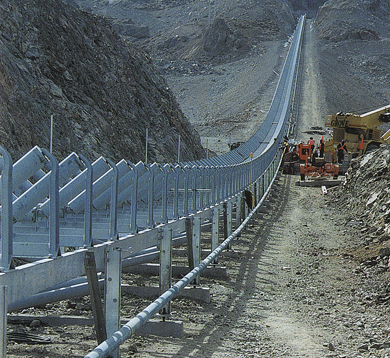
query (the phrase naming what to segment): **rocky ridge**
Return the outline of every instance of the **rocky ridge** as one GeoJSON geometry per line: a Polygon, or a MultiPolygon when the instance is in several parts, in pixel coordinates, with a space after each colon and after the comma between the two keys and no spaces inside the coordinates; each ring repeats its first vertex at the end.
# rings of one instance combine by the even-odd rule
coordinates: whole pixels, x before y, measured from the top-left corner
{"type": "Polygon", "coordinates": [[[365,41],[376,40],[383,38],[388,38],[390,34],[390,27],[388,23],[388,17],[390,13],[390,4],[387,2],[374,0],[352,1],[343,2],[335,0],[330,0],[320,7],[316,19],[316,26],[319,31],[318,36],[321,38],[336,42],[348,40],[361,40],[365,41]]]}
{"type": "Polygon", "coordinates": [[[385,144],[379,149],[352,160],[346,176],[346,180],[335,195],[340,205],[353,217],[356,223],[367,224],[375,230],[376,235],[366,241],[371,241],[379,235],[378,241],[386,241],[390,239],[390,192],[388,185],[390,178],[390,173],[389,169],[390,163],[390,144],[385,144]]]}
{"type": "Polygon", "coordinates": [[[166,82],[158,73],[148,54],[123,40],[113,28],[111,23],[99,16],[93,15],[58,0],[38,0],[20,1],[1,2],[0,22],[0,143],[17,159],[34,145],[49,148],[50,116],[54,113],[54,154],[61,159],[72,151],[82,153],[91,160],[101,155],[117,160],[124,158],[135,162],[145,159],[145,142],[146,128],[149,128],[149,160],[161,162],[172,162],[176,160],[179,134],[181,138],[181,160],[197,160],[205,155],[198,135],[184,116],[166,82]]]}
{"type": "Polygon", "coordinates": [[[233,6],[230,0],[218,0],[213,7],[208,1],[201,0],[193,1],[149,1],[145,2],[133,1],[118,1],[108,4],[103,0],[77,0],[78,4],[83,8],[111,19],[116,26],[132,41],[146,49],[157,62],[164,61],[187,61],[191,63],[216,64],[237,60],[246,56],[253,46],[258,45],[259,41],[287,39],[295,28],[296,20],[289,2],[284,0],[271,1],[267,0],[235,1],[233,6]]]}

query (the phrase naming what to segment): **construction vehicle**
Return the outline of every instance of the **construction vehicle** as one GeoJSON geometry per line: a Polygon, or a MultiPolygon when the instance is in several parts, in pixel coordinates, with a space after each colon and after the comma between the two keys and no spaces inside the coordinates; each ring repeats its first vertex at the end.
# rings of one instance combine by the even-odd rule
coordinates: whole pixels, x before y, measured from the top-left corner
{"type": "Polygon", "coordinates": [[[318,157],[318,153],[316,149],[313,154],[312,144],[298,143],[293,141],[289,143],[288,149],[283,156],[283,162],[282,169],[284,174],[294,174],[299,171],[301,180],[298,184],[302,186],[309,185],[334,185],[339,183],[334,180],[338,178],[339,172],[339,166],[334,163],[335,159],[333,153],[324,153],[324,157],[318,157]],[[291,152],[291,146],[293,149],[291,152]]]}
{"type": "Polygon", "coordinates": [[[379,148],[379,144],[390,142],[390,129],[381,136],[382,130],[377,127],[390,122],[390,105],[389,105],[361,115],[340,112],[335,115],[327,116],[325,120],[325,126],[333,128],[333,134],[332,138],[325,142],[324,148],[325,152],[337,152],[337,145],[343,140],[345,141],[347,151],[353,158],[379,148]]]}
{"type": "Polygon", "coordinates": [[[283,159],[282,170],[284,174],[295,174],[295,172],[299,170],[300,163],[306,163],[307,160],[311,161],[310,160],[312,152],[311,145],[303,143],[296,143],[292,140],[289,144],[289,146],[294,148],[293,151],[288,151],[283,155],[283,159]]]}
{"type": "Polygon", "coordinates": [[[314,163],[312,163],[309,158],[304,164],[300,164],[300,176],[302,181],[305,181],[306,178],[310,180],[311,179],[319,179],[317,178],[326,179],[332,178],[337,180],[339,173],[339,166],[334,163],[334,159],[331,153],[325,153],[324,157],[316,157],[314,163]]]}

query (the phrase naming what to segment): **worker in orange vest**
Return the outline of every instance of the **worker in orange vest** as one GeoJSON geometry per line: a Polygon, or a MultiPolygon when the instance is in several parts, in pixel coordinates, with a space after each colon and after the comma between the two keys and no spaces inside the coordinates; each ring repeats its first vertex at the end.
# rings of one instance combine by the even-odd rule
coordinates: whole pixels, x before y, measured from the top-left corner
{"type": "Polygon", "coordinates": [[[324,157],[324,140],[322,139],[320,139],[319,149],[320,153],[319,155],[320,157],[324,157]]]}
{"type": "Polygon", "coordinates": [[[313,151],[315,146],[315,142],[313,138],[314,137],[310,137],[310,140],[309,138],[308,143],[311,147],[312,153],[313,151]]]}

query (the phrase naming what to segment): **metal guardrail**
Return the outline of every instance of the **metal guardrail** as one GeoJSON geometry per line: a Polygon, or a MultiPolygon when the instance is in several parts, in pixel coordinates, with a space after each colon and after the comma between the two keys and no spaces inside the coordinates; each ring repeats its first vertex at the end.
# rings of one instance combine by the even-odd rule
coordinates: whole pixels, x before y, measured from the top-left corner
{"type": "MultiPolygon", "coordinates": [[[[304,20],[302,16],[295,32],[278,84],[269,113],[260,129],[245,143],[233,151],[220,156],[193,162],[161,164],[132,163],[123,160],[115,164],[110,159],[100,158],[90,164],[83,156],[72,153],[59,164],[53,155],[46,150],[35,147],[14,164],[5,149],[0,147],[2,176],[1,181],[1,233],[0,286],[7,286],[6,301],[9,307],[17,306],[30,297],[76,277],[85,276],[84,258],[87,252],[93,252],[97,270],[103,272],[120,271],[112,264],[119,261],[115,253],[121,252],[119,262],[140,251],[172,241],[173,233],[187,232],[189,219],[198,241],[200,234],[200,222],[207,220],[212,221],[214,225],[221,206],[226,204],[225,211],[230,216],[233,204],[239,209],[243,191],[253,187],[255,197],[258,202],[267,190],[275,170],[282,141],[287,130],[304,20]],[[33,263],[14,268],[13,257],[35,259],[33,263]],[[65,252],[67,247],[80,248],[72,252],[65,252]]],[[[113,318],[113,312],[120,312],[116,304],[105,308],[113,318]]],[[[114,333],[119,322],[111,322],[106,325],[113,327],[108,333],[114,333]]],[[[195,266],[201,262],[194,249],[193,261],[195,266]]],[[[213,240],[213,251],[218,245],[213,240]]],[[[230,237],[231,227],[227,233],[230,237]]]]}

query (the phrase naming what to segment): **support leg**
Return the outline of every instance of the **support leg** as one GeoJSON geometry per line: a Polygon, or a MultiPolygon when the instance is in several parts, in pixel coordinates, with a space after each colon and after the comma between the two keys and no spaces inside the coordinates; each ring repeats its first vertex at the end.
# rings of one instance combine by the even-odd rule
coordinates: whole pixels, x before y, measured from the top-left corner
{"type": "MultiPolygon", "coordinates": [[[[215,250],[218,246],[219,242],[219,219],[220,211],[219,207],[215,207],[213,210],[212,225],[212,230],[211,247],[211,251],[215,250]]],[[[218,258],[216,258],[213,262],[214,265],[218,264],[218,258]]]]}
{"type": "Polygon", "coordinates": [[[91,303],[93,314],[97,339],[98,344],[99,344],[106,340],[107,336],[105,322],[101,297],[97,275],[95,258],[93,251],[87,251],[84,261],[90,294],[91,299],[91,303]]]}
{"type": "MultiPolygon", "coordinates": [[[[160,251],[160,263],[159,282],[160,294],[162,294],[170,288],[172,284],[172,229],[163,229],[161,234],[160,251]]],[[[160,309],[160,314],[164,319],[171,314],[171,302],[169,302],[161,311],[160,309]]]]}
{"type": "MultiPolygon", "coordinates": [[[[121,250],[116,250],[108,249],[106,253],[106,271],[105,294],[105,315],[107,336],[110,337],[119,329],[120,319],[120,309],[121,287],[121,250]]],[[[119,358],[119,350],[115,350],[111,355],[112,358],[119,358]]]]}
{"type": "MultiPolygon", "coordinates": [[[[189,267],[192,271],[192,269],[199,265],[201,256],[200,254],[201,252],[200,238],[201,230],[201,219],[198,217],[193,217],[186,222],[187,230],[186,228],[187,234],[187,243],[189,263],[189,267]]],[[[199,277],[198,277],[193,281],[195,285],[199,285],[199,277]]]]}
{"type": "Polygon", "coordinates": [[[5,286],[0,286],[0,340],[0,351],[1,357],[6,357],[7,335],[6,337],[7,331],[7,308],[6,295],[7,287],[5,286]]]}
{"type": "MultiPolygon", "coordinates": [[[[228,238],[231,235],[232,231],[232,204],[230,200],[229,202],[225,203],[224,204],[224,239],[228,238]]],[[[227,248],[229,250],[231,250],[231,244],[229,244],[227,248]]]]}

